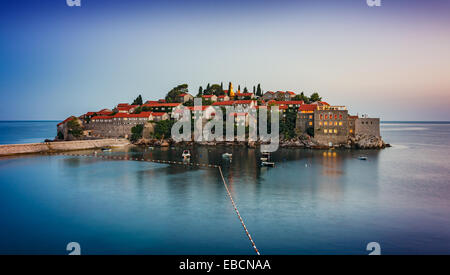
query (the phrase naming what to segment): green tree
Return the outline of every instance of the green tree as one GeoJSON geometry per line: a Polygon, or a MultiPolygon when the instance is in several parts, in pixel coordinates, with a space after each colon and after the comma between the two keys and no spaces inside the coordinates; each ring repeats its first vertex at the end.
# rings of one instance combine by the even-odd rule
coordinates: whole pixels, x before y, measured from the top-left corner
{"type": "Polygon", "coordinates": [[[73,119],[69,121],[68,121],[67,125],[68,129],[68,133],[72,135],[73,137],[77,137],[76,138],[81,136],[83,132],[82,128],[80,124],[77,119],[73,119]]]}
{"type": "Polygon", "coordinates": [[[131,128],[131,135],[130,140],[131,142],[135,142],[142,138],[142,137],[144,126],[143,124],[139,124],[131,128]]]}
{"type": "Polygon", "coordinates": [[[244,87],[244,91],[242,92],[247,93],[248,93],[248,91],[247,87],[244,87]]]}
{"type": "Polygon", "coordinates": [[[143,100],[141,95],[140,95],[133,101],[132,105],[141,105],[143,104],[143,100]]]}
{"type": "Polygon", "coordinates": [[[160,139],[167,138],[171,136],[171,131],[172,127],[175,122],[176,121],[168,120],[161,120],[163,121],[156,122],[154,133],[155,138],[160,139]]]}
{"type": "Polygon", "coordinates": [[[183,93],[187,93],[188,91],[188,84],[182,84],[175,87],[167,93],[166,97],[165,98],[166,102],[176,102],[177,100],[178,95],[179,95],[183,93]]]}
{"type": "Polygon", "coordinates": [[[305,104],[309,104],[310,102],[309,98],[307,96],[306,97],[302,91],[301,94],[295,96],[294,99],[294,100],[303,101],[304,101],[305,104]]]}
{"type": "Polygon", "coordinates": [[[197,96],[199,97],[203,95],[203,90],[202,86],[200,86],[198,92],[197,96]]]}
{"type": "Polygon", "coordinates": [[[316,92],[312,94],[309,99],[311,103],[312,102],[320,101],[322,100],[322,96],[321,98],[318,93],[316,93],[316,92]]]}
{"type": "Polygon", "coordinates": [[[253,94],[256,95],[256,88],[257,87],[253,86],[253,94]]]}
{"type": "Polygon", "coordinates": [[[257,87],[256,95],[258,96],[262,96],[263,95],[260,84],[258,84],[257,87]]]}

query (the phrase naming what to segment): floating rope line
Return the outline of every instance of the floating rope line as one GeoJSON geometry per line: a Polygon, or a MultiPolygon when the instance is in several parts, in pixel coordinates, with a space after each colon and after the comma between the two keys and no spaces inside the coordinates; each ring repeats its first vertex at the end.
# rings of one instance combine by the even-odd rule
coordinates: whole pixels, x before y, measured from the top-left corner
{"type": "Polygon", "coordinates": [[[251,243],[253,248],[258,255],[261,255],[255,244],[242,218],[232,197],[225,180],[222,171],[221,166],[208,164],[192,163],[162,160],[156,160],[140,158],[121,157],[113,156],[106,156],[102,155],[98,156],[93,154],[93,155],[72,154],[66,153],[42,153],[48,155],[56,155],[84,157],[92,157],[104,159],[123,160],[133,161],[133,160],[137,161],[141,161],[159,163],[163,163],[176,164],[186,166],[194,166],[201,167],[218,168],[224,185],[233,207],[238,217],[245,232],[251,243]]]}
{"type": "Polygon", "coordinates": [[[252,246],[257,254],[258,255],[260,255],[260,253],[257,248],[249,232],[248,231],[242,218],[232,197],[225,180],[223,175],[222,170],[220,166],[218,166],[219,171],[225,187],[232,204],[239,219],[252,245],[252,246]]]}

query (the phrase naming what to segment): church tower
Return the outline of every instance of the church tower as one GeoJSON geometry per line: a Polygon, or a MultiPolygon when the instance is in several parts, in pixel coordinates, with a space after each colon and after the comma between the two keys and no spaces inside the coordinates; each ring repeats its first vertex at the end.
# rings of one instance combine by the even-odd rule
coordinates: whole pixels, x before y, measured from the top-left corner
{"type": "Polygon", "coordinates": [[[234,91],[233,90],[233,86],[231,82],[230,83],[229,96],[232,97],[236,96],[235,95],[234,91]]]}

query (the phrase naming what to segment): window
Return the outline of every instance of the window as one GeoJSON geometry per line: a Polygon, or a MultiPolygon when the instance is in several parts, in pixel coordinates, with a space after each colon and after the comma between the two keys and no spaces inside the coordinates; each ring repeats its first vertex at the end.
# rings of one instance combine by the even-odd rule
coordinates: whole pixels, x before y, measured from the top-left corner
{"type": "Polygon", "coordinates": [[[311,120],[309,123],[309,124],[311,127],[313,123],[312,122],[311,120]]]}
{"type": "Polygon", "coordinates": [[[334,118],[337,119],[337,114],[335,114],[334,118]]]}
{"type": "Polygon", "coordinates": [[[328,125],[328,122],[326,121],[325,120],[324,125],[328,125]]]}
{"type": "Polygon", "coordinates": [[[325,119],[328,119],[328,115],[325,115],[325,119]]]}
{"type": "Polygon", "coordinates": [[[335,120],[334,125],[337,126],[337,121],[336,122],[335,120]]]}
{"type": "Polygon", "coordinates": [[[320,120],[324,119],[323,118],[323,115],[321,113],[320,115],[320,120]]]}
{"type": "Polygon", "coordinates": [[[334,133],[337,134],[337,129],[334,129],[334,133]]]}
{"type": "Polygon", "coordinates": [[[342,122],[340,120],[339,125],[340,126],[342,126],[342,122]]]}
{"type": "Polygon", "coordinates": [[[343,118],[342,114],[340,114],[339,117],[341,120],[343,118]]]}
{"type": "Polygon", "coordinates": [[[328,130],[326,129],[324,129],[324,133],[327,134],[328,132],[328,130]]]}
{"type": "Polygon", "coordinates": [[[309,119],[312,119],[312,115],[309,115],[309,119]]]}
{"type": "Polygon", "coordinates": [[[322,122],[321,120],[319,123],[319,124],[321,127],[323,123],[322,122]]]}
{"type": "Polygon", "coordinates": [[[353,130],[351,128],[349,131],[351,132],[349,133],[353,133],[353,130]]]}

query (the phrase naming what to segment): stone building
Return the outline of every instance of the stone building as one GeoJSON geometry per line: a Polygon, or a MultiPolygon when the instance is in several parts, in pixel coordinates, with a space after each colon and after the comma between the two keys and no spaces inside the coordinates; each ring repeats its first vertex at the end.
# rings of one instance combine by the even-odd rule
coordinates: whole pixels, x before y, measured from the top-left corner
{"type": "Polygon", "coordinates": [[[314,138],[319,144],[326,145],[346,144],[348,140],[348,111],[345,109],[336,109],[322,108],[314,110],[314,138]]]}
{"type": "Polygon", "coordinates": [[[317,105],[309,104],[302,104],[298,109],[297,117],[296,122],[296,128],[297,132],[304,134],[308,134],[308,128],[311,128],[310,132],[312,133],[314,130],[314,112],[317,108],[317,105]]]}
{"type": "Polygon", "coordinates": [[[268,92],[264,93],[262,97],[264,101],[274,100],[275,98],[275,93],[271,91],[266,91],[268,92]]]}
{"type": "Polygon", "coordinates": [[[193,101],[194,97],[188,93],[182,93],[177,96],[177,101],[181,103],[184,103],[189,101],[193,101]]]}
{"type": "Polygon", "coordinates": [[[131,129],[135,126],[139,124],[145,124],[153,121],[155,122],[163,120],[169,119],[169,115],[167,113],[155,112],[142,112],[139,114],[130,114],[118,113],[113,116],[99,116],[93,117],[89,123],[84,124],[84,129],[89,132],[92,137],[113,138],[128,138],[131,134],[131,129]]]}
{"type": "Polygon", "coordinates": [[[366,116],[362,116],[364,117],[358,118],[356,119],[355,124],[355,135],[361,135],[363,134],[371,136],[380,137],[380,119],[378,118],[369,118],[366,116]]]}
{"type": "Polygon", "coordinates": [[[355,127],[356,121],[358,118],[358,116],[354,116],[350,115],[348,117],[348,124],[349,134],[348,132],[349,136],[350,136],[354,137],[355,135],[355,127]]]}

